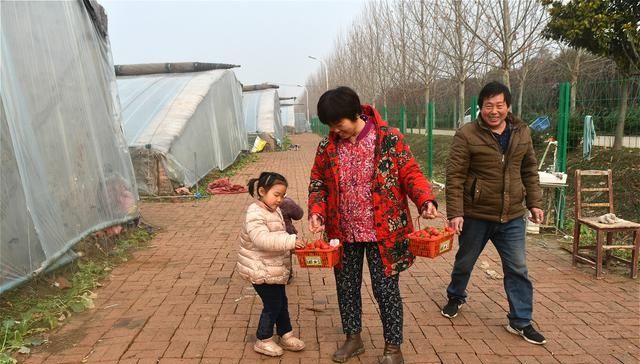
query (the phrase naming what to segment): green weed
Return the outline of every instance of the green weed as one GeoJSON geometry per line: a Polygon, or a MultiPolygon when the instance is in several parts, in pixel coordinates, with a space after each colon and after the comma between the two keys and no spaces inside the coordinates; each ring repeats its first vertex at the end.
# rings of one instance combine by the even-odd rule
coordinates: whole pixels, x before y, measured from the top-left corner
{"type": "Polygon", "coordinates": [[[128,260],[129,255],[132,251],[145,245],[151,238],[151,234],[146,228],[132,228],[115,237],[98,239],[92,236],[86,238],[77,244],[73,251],[82,252],[81,256],[71,263],[53,272],[35,278],[28,283],[5,293],[0,298],[0,350],[0,364],[17,362],[9,353],[16,352],[28,354],[32,348],[41,345],[45,342],[43,334],[61,325],[72,315],[93,308],[96,295],[94,291],[114,266],[128,260]],[[53,283],[62,276],[71,283],[71,287],[64,289],[54,288],[53,283]]]}

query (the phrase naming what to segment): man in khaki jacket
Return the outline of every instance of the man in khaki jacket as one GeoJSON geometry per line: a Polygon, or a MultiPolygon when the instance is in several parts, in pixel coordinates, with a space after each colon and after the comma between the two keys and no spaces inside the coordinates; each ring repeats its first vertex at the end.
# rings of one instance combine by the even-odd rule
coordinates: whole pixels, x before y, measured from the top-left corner
{"type": "Polygon", "coordinates": [[[456,255],[450,283],[447,289],[448,302],[441,310],[442,315],[451,319],[456,317],[459,309],[466,299],[466,288],[473,268],[488,240],[492,241],[502,260],[504,276],[504,285],[509,304],[508,323],[505,328],[511,333],[522,336],[526,341],[535,344],[544,344],[547,340],[531,325],[533,292],[526,265],[525,232],[526,228],[525,215],[530,209],[532,222],[541,223],[543,218],[542,202],[535,155],[529,127],[510,113],[511,97],[509,89],[499,82],[491,82],[484,86],[479,95],[480,117],[475,121],[465,125],[456,131],[446,168],[446,207],[449,223],[459,235],[459,250],[456,255]]]}

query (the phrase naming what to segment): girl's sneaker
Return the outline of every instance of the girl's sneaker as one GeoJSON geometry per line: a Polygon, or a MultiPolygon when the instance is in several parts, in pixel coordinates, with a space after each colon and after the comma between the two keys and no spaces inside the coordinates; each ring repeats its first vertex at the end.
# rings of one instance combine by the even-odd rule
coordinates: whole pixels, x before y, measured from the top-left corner
{"type": "Polygon", "coordinates": [[[262,340],[257,339],[254,345],[253,349],[257,352],[266,355],[275,357],[284,355],[283,348],[278,345],[273,339],[273,337],[268,339],[262,340]]]}
{"type": "Polygon", "coordinates": [[[294,336],[292,331],[290,331],[282,336],[280,342],[281,347],[286,350],[293,351],[300,351],[304,349],[305,345],[303,341],[299,339],[294,336]]]}

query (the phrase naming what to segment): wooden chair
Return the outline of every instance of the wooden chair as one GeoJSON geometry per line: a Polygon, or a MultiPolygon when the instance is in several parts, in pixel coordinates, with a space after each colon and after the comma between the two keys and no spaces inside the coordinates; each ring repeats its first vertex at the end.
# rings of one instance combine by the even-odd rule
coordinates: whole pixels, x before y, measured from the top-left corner
{"type": "Polygon", "coordinates": [[[611,258],[622,261],[631,265],[631,277],[635,279],[638,273],[638,257],[640,245],[640,224],[624,220],[620,220],[612,224],[598,223],[598,218],[602,213],[589,217],[583,215],[585,208],[589,208],[591,215],[595,215],[592,208],[607,208],[607,213],[614,213],[613,196],[613,187],[612,170],[575,170],[575,189],[576,193],[575,206],[575,221],[573,247],[573,263],[575,267],[578,261],[596,265],[596,279],[603,278],[602,269],[603,257],[608,267],[611,258]],[[596,231],[596,245],[580,246],[580,228],[582,224],[596,231]],[[633,245],[616,245],[613,240],[614,234],[621,232],[633,232],[633,245]],[[608,197],[608,202],[584,202],[584,193],[606,193],[608,197]],[[631,262],[611,255],[612,249],[632,249],[631,262]],[[585,187],[582,180],[582,176],[596,176],[589,179],[601,177],[606,178],[606,188],[603,182],[594,186],[591,182],[585,187]],[[582,255],[578,252],[584,249],[595,250],[595,261],[589,256],[582,255]],[[606,245],[603,240],[606,233],[606,245]]]}

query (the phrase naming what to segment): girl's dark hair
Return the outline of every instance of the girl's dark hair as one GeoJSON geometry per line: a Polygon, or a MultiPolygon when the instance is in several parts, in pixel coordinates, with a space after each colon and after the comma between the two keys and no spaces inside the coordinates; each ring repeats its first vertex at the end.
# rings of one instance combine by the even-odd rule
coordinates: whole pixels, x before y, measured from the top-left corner
{"type": "Polygon", "coordinates": [[[493,81],[486,84],[482,89],[479,94],[478,99],[478,106],[482,108],[484,100],[502,94],[504,95],[504,99],[507,105],[507,106],[511,106],[511,92],[507,86],[497,81],[493,81]]]}
{"type": "Polygon", "coordinates": [[[344,118],[346,118],[354,122],[362,111],[360,100],[356,92],[348,87],[343,86],[329,90],[322,94],[318,102],[317,107],[318,116],[321,122],[326,125],[330,125],[335,124],[344,118]]]}
{"type": "Polygon", "coordinates": [[[279,184],[288,187],[288,183],[283,175],[273,172],[262,172],[258,178],[253,178],[249,180],[247,185],[249,194],[254,197],[257,192],[260,188],[264,188],[268,192],[273,186],[279,184]]]}

